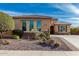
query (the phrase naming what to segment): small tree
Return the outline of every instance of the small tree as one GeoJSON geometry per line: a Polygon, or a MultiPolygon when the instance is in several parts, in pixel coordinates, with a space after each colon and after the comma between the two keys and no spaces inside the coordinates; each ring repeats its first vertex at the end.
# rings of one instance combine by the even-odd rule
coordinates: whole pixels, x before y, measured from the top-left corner
{"type": "Polygon", "coordinates": [[[12,17],[2,12],[0,12],[0,29],[1,39],[3,37],[2,33],[9,30],[14,30],[15,26],[14,21],[12,17]]]}

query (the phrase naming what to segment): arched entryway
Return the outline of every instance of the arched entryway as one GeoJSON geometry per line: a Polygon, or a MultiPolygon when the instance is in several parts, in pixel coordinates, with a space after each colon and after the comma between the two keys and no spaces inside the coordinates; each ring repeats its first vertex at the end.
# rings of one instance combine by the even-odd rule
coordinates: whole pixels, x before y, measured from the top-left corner
{"type": "Polygon", "coordinates": [[[54,26],[50,26],[50,34],[54,34],[54,26]]]}

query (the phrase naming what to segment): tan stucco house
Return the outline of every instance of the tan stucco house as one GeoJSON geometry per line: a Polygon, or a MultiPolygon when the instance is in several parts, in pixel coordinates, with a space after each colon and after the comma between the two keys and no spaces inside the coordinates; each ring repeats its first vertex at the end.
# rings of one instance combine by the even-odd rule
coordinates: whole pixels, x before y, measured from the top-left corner
{"type": "Polygon", "coordinates": [[[36,31],[49,31],[51,35],[52,34],[70,34],[70,24],[66,23],[64,23],[58,22],[58,20],[51,17],[43,16],[31,15],[33,16],[14,16],[13,18],[15,22],[15,29],[19,29],[25,31],[23,32],[36,31]]]}

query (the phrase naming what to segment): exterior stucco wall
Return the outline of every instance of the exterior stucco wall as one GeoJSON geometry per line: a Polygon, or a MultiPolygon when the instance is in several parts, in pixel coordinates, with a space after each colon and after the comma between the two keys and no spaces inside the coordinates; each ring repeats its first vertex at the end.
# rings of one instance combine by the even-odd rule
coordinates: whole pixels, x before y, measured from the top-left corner
{"type": "MultiPolygon", "coordinates": [[[[58,27],[59,25],[58,24],[54,24],[56,21],[57,23],[57,20],[51,19],[40,19],[41,21],[41,31],[49,31],[50,33],[50,26],[54,26],[54,32],[57,33],[61,33],[59,34],[64,33],[70,33],[70,25],[67,24],[67,32],[59,32],[58,27]]],[[[14,29],[21,29],[22,31],[22,20],[24,19],[15,19],[15,26],[16,28],[14,29]]],[[[38,31],[37,28],[37,20],[39,20],[34,18],[32,19],[34,22],[34,26],[33,30],[38,31]]],[[[28,23],[25,25],[27,25],[29,25],[27,26],[26,27],[26,28],[29,32],[29,28],[27,27],[30,25],[28,23]]],[[[30,21],[31,18],[29,19],[26,18],[25,20],[27,21],[25,22],[30,21]]],[[[62,25],[64,25],[63,23],[62,25]]]]}
{"type": "Polygon", "coordinates": [[[18,24],[17,26],[18,20],[19,19],[14,19],[15,25],[15,29],[18,29],[18,24]]]}
{"type": "Polygon", "coordinates": [[[58,32],[58,25],[54,25],[54,29],[55,33],[58,32]]]}
{"type": "Polygon", "coordinates": [[[33,19],[34,23],[34,29],[33,27],[34,31],[37,31],[37,20],[35,19],[33,19]]]}
{"type": "MultiPolygon", "coordinates": [[[[51,23],[51,19],[40,19],[41,21],[41,31],[46,31],[50,30],[51,23]]],[[[22,29],[22,19],[15,19],[15,29],[22,29]]],[[[39,19],[32,19],[34,22],[34,28],[32,29],[37,30],[37,20],[39,19]]],[[[26,22],[29,21],[31,20],[27,20],[26,18],[26,22]]],[[[26,27],[27,27],[27,26],[26,25],[26,27]]]]}
{"type": "Polygon", "coordinates": [[[67,28],[67,32],[70,33],[70,25],[68,25],[67,28]]]}
{"type": "Polygon", "coordinates": [[[15,29],[20,29],[21,31],[22,27],[22,20],[20,19],[16,19],[14,20],[15,22],[15,29]]]}
{"type": "Polygon", "coordinates": [[[42,24],[41,30],[44,31],[49,31],[50,29],[51,22],[50,19],[43,19],[41,20],[42,24]]]}

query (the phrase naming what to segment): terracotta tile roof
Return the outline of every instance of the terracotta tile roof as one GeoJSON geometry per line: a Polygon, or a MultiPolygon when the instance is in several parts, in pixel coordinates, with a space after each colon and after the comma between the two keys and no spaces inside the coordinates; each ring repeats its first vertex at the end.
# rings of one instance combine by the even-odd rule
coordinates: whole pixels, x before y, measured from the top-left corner
{"type": "Polygon", "coordinates": [[[13,19],[31,19],[29,18],[34,19],[52,19],[52,17],[44,16],[35,15],[32,15],[28,16],[13,16],[13,19]]]}
{"type": "Polygon", "coordinates": [[[64,25],[62,24],[67,25],[72,25],[70,23],[58,22],[53,23],[56,25],[64,25]]]}

